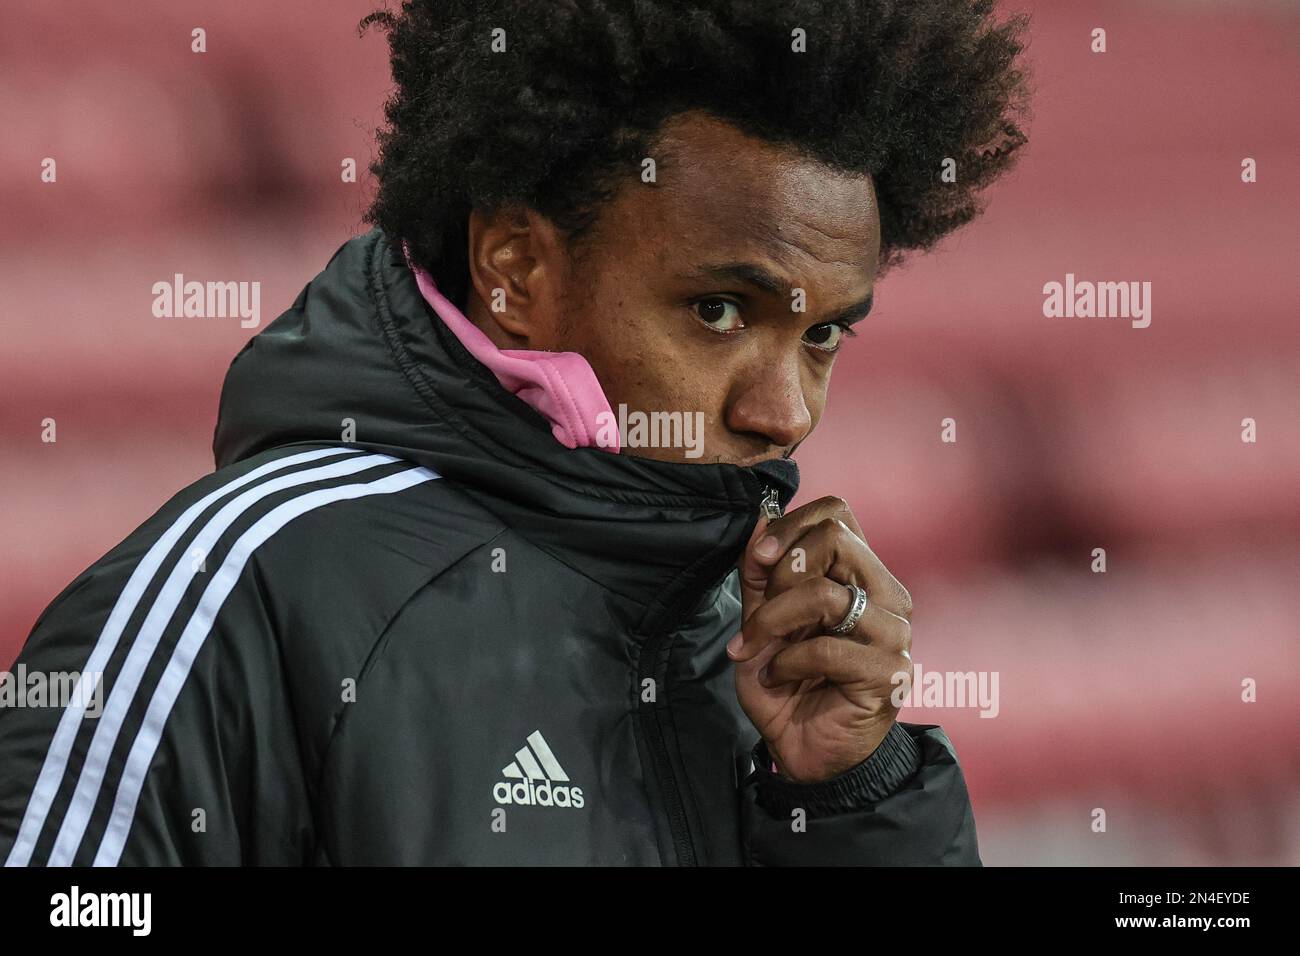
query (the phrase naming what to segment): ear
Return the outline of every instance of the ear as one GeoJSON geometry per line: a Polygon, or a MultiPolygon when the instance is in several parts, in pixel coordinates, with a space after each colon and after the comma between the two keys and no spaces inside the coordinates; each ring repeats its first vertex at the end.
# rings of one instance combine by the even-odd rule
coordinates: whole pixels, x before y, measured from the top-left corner
{"type": "Polygon", "coordinates": [[[511,206],[489,213],[474,208],[468,222],[468,265],[474,294],[469,297],[467,316],[501,348],[553,349],[556,340],[560,286],[567,258],[562,234],[545,216],[523,207],[511,206]]]}

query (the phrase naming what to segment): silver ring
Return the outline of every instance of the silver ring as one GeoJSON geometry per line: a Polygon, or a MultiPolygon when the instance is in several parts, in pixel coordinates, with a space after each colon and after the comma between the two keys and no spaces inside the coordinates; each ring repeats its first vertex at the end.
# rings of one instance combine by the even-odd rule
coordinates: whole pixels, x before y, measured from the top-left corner
{"type": "Polygon", "coordinates": [[[867,609],[868,603],[868,593],[862,588],[853,584],[844,585],[855,593],[851,608],[842,621],[831,630],[836,634],[847,634],[854,630],[867,609]]]}

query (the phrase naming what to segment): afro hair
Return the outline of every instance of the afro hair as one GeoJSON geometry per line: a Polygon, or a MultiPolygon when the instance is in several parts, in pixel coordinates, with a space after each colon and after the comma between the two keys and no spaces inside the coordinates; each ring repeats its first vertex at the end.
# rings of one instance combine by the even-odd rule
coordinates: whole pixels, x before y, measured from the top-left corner
{"type": "Polygon", "coordinates": [[[412,260],[429,270],[445,295],[463,305],[468,289],[467,226],[470,210],[522,205],[546,215],[573,241],[598,218],[600,205],[640,171],[663,121],[679,112],[701,108],[761,139],[789,147],[841,171],[872,176],[881,218],[881,269],[892,267],[910,250],[925,249],[981,212],[981,191],[1011,166],[1026,139],[1027,77],[1020,59],[1028,20],[1022,15],[996,21],[990,0],[409,0],[399,10],[372,13],[360,27],[380,26],[388,35],[395,90],[385,105],[386,127],[378,133],[377,191],[365,218],[408,246],[412,260]],[[956,175],[944,177],[945,159],[955,162],[956,175]]]}

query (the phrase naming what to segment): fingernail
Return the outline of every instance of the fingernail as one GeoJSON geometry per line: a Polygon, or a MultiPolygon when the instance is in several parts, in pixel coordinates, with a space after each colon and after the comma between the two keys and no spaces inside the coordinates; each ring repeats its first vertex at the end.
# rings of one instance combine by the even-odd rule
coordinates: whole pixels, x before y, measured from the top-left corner
{"type": "Polygon", "coordinates": [[[741,651],[743,644],[743,633],[739,633],[727,642],[727,650],[730,655],[734,657],[741,651]]]}
{"type": "Polygon", "coordinates": [[[756,546],[755,551],[756,555],[762,558],[772,558],[778,553],[779,543],[775,537],[769,535],[761,539],[756,546]]]}

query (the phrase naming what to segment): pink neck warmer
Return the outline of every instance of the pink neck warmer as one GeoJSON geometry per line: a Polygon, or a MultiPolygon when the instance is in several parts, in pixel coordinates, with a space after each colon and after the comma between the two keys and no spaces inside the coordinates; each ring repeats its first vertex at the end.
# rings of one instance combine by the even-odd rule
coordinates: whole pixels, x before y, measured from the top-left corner
{"type": "Polygon", "coordinates": [[[620,451],[617,440],[609,441],[611,425],[616,420],[594,372],[587,360],[577,353],[511,349],[501,350],[449,300],[438,290],[431,276],[407,260],[425,300],[472,355],[492,371],[502,386],[542,414],[551,424],[554,437],[567,447],[598,447],[616,454],[620,451]],[[598,440],[603,424],[605,428],[604,440],[598,440]]]}

